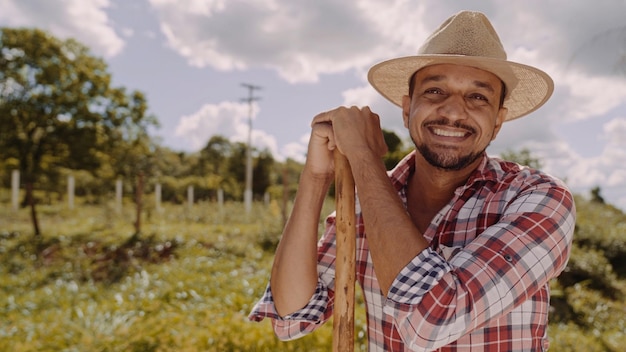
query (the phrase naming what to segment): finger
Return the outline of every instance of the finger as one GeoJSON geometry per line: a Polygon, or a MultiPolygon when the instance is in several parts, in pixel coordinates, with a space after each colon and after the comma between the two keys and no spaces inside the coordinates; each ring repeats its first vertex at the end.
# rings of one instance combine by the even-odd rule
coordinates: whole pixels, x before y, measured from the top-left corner
{"type": "Polygon", "coordinates": [[[336,148],[336,144],[333,129],[331,124],[327,122],[320,122],[313,125],[313,137],[318,138],[326,144],[329,150],[333,150],[336,148]]]}
{"type": "Polygon", "coordinates": [[[334,134],[330,134],[328,138],[328,149],[331,151],[333,151],[337,146],[335,141],[334,134]]]}
{"type": "Polygon", "coordinates": [[[323,112],[314,117],[311,123],[311,127],[312,126],[319,123],[332,123],[332,117],[334,110],[323,112]]]}

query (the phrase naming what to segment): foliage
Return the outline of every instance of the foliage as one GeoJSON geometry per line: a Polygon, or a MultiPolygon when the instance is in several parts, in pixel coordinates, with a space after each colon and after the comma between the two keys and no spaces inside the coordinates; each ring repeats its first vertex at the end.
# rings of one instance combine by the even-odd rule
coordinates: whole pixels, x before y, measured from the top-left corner
{"type": "MultiPolygon", "coordinates": [[[[72,39],[62,41],[40,30],[0,28],[0,158],[15,158],[26,188],[26,198],[32,209],[35,234],[39,233],[32,190],[37,182],[39,190],[59,183],[59,171],[64,168],[93,171],[99,168],[102,162],[110,160],[109,152],[118,151],[120,155],[131,155],[127,151],[136,150],[136,145],[143,145],[142,138],[146,138],[146,128],[156,124],[156,120],[146,114],[147,107],[144,95],[139,92],[127,93],[124,88],[113,88],[110,84],[111,78],[104,61],[91,55],[86,47],[72,39]]],[[[141,148],[136,154],[140,161],[146,153],[141,148]]]]}
{"type": "MultiPolygon", "coordinates": [[[[281,209],[275,200],[267,206],[255,202],[251,215],[245,215],[242,204],[227,202],[222,207],[212,202],[203,202],[191,208],[165,203],[163,212],[151,209],[143,214],[145,237],[133,237],[132,212],[119,214],[108,204],[93,205],[79,204],[78,211],[71,211],[60,205],[41,205],[42,221],[51,231],[36,242],[22,235],[28,229],[28,214],[24,209],[14,212],[6,207],[7,192],[0,190],[0,313],[4,317],[0,327],[0,350],[37,351],[330,351],[332,328],[330,323],[305,338],[282,343],[274,337],[269,322],[251,323],[245,318],[266,287],[274,251],[282,228],[281,209]]],[[[578,221],[572,257],[565,273],[553,283],[553,300],[549,332],[552,351],[620,351],[625,344],[626,316],[624,301],[626,278],[612,266],[612,258],[624,258],[624,227],[626,215],[614,208],[577,197],[578,221]]],[[[358,295],[356,318],[357,350],[366,350],[365,322],[362,300],[358,295]]],[[[324,215],[333,208],[330,201],[325,204],[324,215]]]]}
{"type": "Polygon", "coordinates": [[[271,154],[268,150],[266,150],[259,153],[258,154],[255,159],[255,163],[253,169],[253,182],[252,186],[253,194],[260,195],[264,195],[270,185],[276,183],[277,176],[272,173],[273,169],[274,160],[271,154]]]}
{"type": "MultiPolygon", "coordinates": [[[[198,200],[215,200],[220,189],[224,192],[224,199],[229,200],[242,199],[245,177],[245,161],[246,145],[239,142],[230,142],[225,136],[215,135],[210,138],[206,146],[196,153],[177,152],[163,146],[155,146],[150,158],[148,177],[149,184],[153,187],[158,183],[162,186],[162,199],[167,202],[182,203],[187,187],[194,186],[194,198],[198,200]]],[[[268,150],[263,151],[253,150],[253,192],[255,199],[260,200],[278,178],[273,157],[268,150]]]]}
{"type": "Polygon", "coordinates": [[[604,199],[601,195],[601,188],[598,186],[597,186],[591,189],[591,200],[599,203],[603,203],[604,205],[605,201],[604,199]]]}
{"type": "Polygon", "coordinates": [[[525,148],[519,151],[509,150],[504,152],[500,155],[502,159],[510,161],[526,166],[537,169],[541,169],[542,165],[541,161],[537,158],[533,156],[529,149],[525,148]]]}
{"type": "Polygon", "coordinates": [[[388,153],[384,156],[383,160],[387,170],[393,169],[392,168],[409,153],[413,145],[411,144],[408,148],[404,146],[403,142],[398,135],[391,131],[383,130],[383,135],[388,148],[388,153]]]}
{"type": "Polygon", "coordinates": [[[1,281],[0,299],[3,322],[0,326],[0,350],[35,351],[200,351],[238,351],[243,350],[276,351],[327,350],[331,332],[330,326],[305,339],[285,344],[275,338],[268,323],[257,324],[247,321],[246,317],[256,298],[262,292],[267,281],[274,247],[263,250],[260,244],[267,238],[276,238],[282,226],[276,204],[265,207],[255,203],[251,217],[245,216],[240,204],[226,203],[222,209],[216,203],[203,203],[190,210],[180,206],[169,206],[163,213],[146,218],[144,227],[151,235],[142,241],[131,237],[130,214],[117,215],[100,207],[82,206],[79,218],[69,211],[50,206],[42,206],[43,220],[53,231],[45,235],[38,245],[24,237],[27,215],[21,211],[7,217],[3,215],[0,223],[1,281]]]}
{"type": "Polygon", "coordinates": [[[585,250],[589,249],[599,251],[608,261],[615,273],[623,279],[626,275],[626,261],[624,261],[626,250],[626,215],[619,209],[609,204],[604,204],[593,201],[595,200],[588,201],[579,196],[576,200],[578,216],[577,219],[575,237],[578,244],[585,250]]]}
{"type": "Polygon", "coordinates": [[[554,295],[552,299],[551,333],[555,351],[621,351],[626,343],[626,304],[626,264],[623,259],[626,255],[626,214],[613,206],[576,196],[577,220],[574,238],[574,244],[570,261],[566,269],[553,284],[554,295]]]}
{"type": "Polygon", "coordinates": [[[300,175],[304,166],[292,159],[288,159],[282,163],[274,163],[273,168],[273,174],[276,175],[276,179],[275,183],[269,186],[267,191],[272,199],[294,199],[297,189],[300,175]]]}

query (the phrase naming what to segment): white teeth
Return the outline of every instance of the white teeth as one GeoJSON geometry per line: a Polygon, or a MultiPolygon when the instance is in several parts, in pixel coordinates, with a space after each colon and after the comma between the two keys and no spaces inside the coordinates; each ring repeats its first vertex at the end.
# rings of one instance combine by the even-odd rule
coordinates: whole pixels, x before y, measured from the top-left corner
{"type": "Polygon", "coordinates": [[[441,129],[434,129],[433,131],[436,135],[448,137],[461,137],[465,136],[465,132],[461,132],[449,131],[441,129]]]}

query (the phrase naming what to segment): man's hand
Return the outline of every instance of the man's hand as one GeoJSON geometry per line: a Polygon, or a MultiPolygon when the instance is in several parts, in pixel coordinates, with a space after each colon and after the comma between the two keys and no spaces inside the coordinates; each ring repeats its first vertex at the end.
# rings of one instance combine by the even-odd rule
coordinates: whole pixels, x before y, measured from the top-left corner
{"type": "Polygon", "coordinates": [[[333,150],[335,149],[335,145],[332,125],[327,122],[322,122],[318,123],[313,123],[308,148],[305,167],[305,172],[316,178],[332,178],[334,174],[334,165],[333,150]]]}
{"type": "MultiPolygon", "coordinates": [[[[332,165],[332,151],[336,148],[350,160],[351,157],[357,156],[361,153],[366,152],[370,152],[377,156],[382,157],[387,153],[387,148],[380,124],[379,116],[371,111],[368,106],[361,109],[356,107],[340,107],[333,110],[319,114],[313,120],[312,124],[313,130],[309,147],[309,153],[312,153],[312,147],[317,148],[321,145],[326,145],[326,150],[325,157],[332,165]]],[[[323,154],[320,149],[319,154],[323,154]]]]}

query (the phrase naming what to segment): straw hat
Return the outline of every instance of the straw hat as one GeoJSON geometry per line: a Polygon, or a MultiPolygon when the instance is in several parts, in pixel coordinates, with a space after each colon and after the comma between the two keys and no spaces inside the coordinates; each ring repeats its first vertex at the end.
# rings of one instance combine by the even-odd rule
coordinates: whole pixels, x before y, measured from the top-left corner
{"type": "Polygon", "coordinates": [[[455,64],[475,67],[493,73],[503,81],[506,87],[506,97],[503,105],[508,109],[506,121],[521,117],[534,111],[544,104],[552,94],[554,87],[553,81],[545,72],[530,66],[508,61],[502,44],[495,30],[484,14],[477,12],[461,11],[448,19],[430,36],[418,51],[417,55],[393,59],[379,63],[369,70],[368,79],[375,89],[394,104],[401,106],[403,96],[408,94],[409,80],[414,73],[424,67],[437,64],[455,64]]]}

